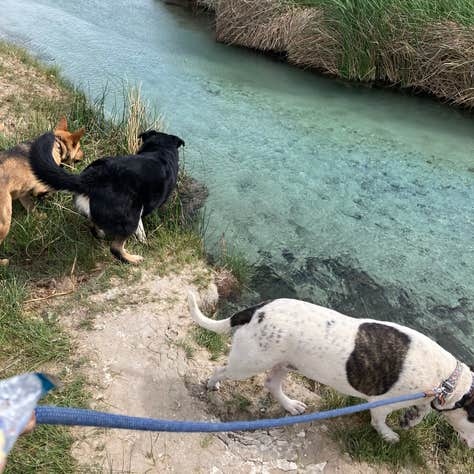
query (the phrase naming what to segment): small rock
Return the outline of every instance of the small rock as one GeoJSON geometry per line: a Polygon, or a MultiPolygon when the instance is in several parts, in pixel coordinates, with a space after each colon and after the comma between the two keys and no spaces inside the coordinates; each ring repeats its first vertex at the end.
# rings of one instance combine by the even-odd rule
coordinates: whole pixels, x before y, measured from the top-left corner
{"type": "Polygon", "coordinates": [[[286,459],[278,459],[276,462],[276,467],[286,472],[288,471],[292,471],[297,470],[298,467],[296,463],[287,461],[286,459]]]}
{"type": "Polygon", "coordinates": [[[328,430],[328,429],[327,425],[324,425],[324,424],[320,426],[320,430],[324,432],[327,432],[328,430]]]}
{"type": "Polygon", "coordinates": [[[275,428],[277,429],[272,429],[268,431],[269,435],[276,437],[278,437],[283,434],[284,430],[280,428],[275,428]]]}
{"type": "Polygon", "coordinates": [[[306,435],[304,431],[302,431],[298,433],[297,434],[296,436],[300,438],[304,438],[306,435]]]}
{"type": "Polygon", "coordinates": [[[288,446],[290,444],[286,441],[282,440],[277,440],[276,443],[277,446],[284,447],[288,446]]]}
{"type": "Polygon", "coordinates": [[[323,463],[313,464],[307,465],[304,472],[310,474],[315,474],[321,472],[323,472],[327,464],[327,462],[321,462],[323,463]]]}

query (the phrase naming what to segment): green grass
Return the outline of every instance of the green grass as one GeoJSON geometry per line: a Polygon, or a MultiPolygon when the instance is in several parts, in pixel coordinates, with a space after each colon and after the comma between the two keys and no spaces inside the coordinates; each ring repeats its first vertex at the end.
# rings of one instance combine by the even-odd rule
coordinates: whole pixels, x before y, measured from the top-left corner
{"type": "Polygon", "coordinates": [[[390,17],[390,12],[399,12],[404,14],[408,18],[415,22],[424,21],[422,22],[444,20],[457,22],[463,24],[469,25],[474,24],[474,10],[471,0],[289,0],[289,3],[300,4],[306,6],[322,7],[333,14],[333,19],[345,24],[355,23],[359,20],[363,20],[369,24],[375,19],[378,19],[386,15],[390,17]]]}
{"type": "Polygon", "coordinates": [[[191,343],[184,339],[181,339],[177,341],[174,341],[174,345],[179,348],[183,350],[187,359],[192,359],[194,356],[195,352],[195,348],[191,343]]]}
{"type": "MultiPolygon", "coordinates": [[[[330,432],[333,438],[340,443],[343,450],[351,455],[355,460],[375,465],[386,465],[395,472],[402,468],[407,468],[417,472],[430,472],[434,465],[443,472],[470,472],[474,463],[474,454],[462,444],[454,431],[444,418],[434,412],[430,414],[417,426],[408,430],[399,429],[399,417],[402,411],[393,412],[388,418],[388,423],[400,436],[400,442],[395,444],[386,443],[370,424],[370,413],[367,411],[354,415],[337,419],[332,422],[330,432]]],[[[322,398],[318,409],[322,411],[353,405],[364,402],[358,398],[342,395],[330,388],[319,385],[318,390],[322,398]]]]}
{"type": "Polygon", "coordinates": [[[254,273],[254,267],[249,262],[245,255],[237,249],[233,247],[229,248],[225,240],[223,238],[220,243],[220,251],[214,263],[216,267],[220,267],[229,271],[234,276],[241,287],[245,287],[248,286],[254,273]]]}
{"type": "MultiPolygon", "coordinates": [[[[59,318],[66,309],[59,299],[45,300],[44,304],[28,301],[43,296],[41,285],[53,285],[46,293],[53,291],[55,283],[65,278],[79,279],[77,290],[68,300],[70,304],[83,304],[90,293],[108,287],[112,277],[128,280],[138,277],[140,270],[117,262],[110,254],[107,241],[98,241],[91,236],[86,220],[73,209],[71,196],[65,193],[57,193],[37,201],[35,210],[28,214],[15,202],[11,230],[4,243],[0,245],[0,257],[10,259],[9,267],[0,267],[0,379],[28,371],[49,371],[58,375],[65,388],[48,396],[46,403],[71,406],[87,406],[88,398],[79,362],[75,358],[69,339],[59,324],[59,318]]],[[[22,49],[0,42],[0,57],[14,57],[33,70],[36,82],[40,76],[45,84],[54,85],[62,90],[60,98],[49,98],[27,93],[11,102],[8,119],[19,123],[14,135],[6,135],[0,132],[0,148],[5,149],[52,129],[62,115],[66,115],[70,131],[85,126],[86,134],[80,142],[86,158],[77,168],[82,169],[91,161],[99,157],[128,153],[137,131],[153,126],[155,118],[148,115],[136,92],[124,89],[123,102],[111,116],[105,113],[106,92],[94,101],[89,101],[84,94],[62,79],[57,70],[43,66],[22,49]]],[[[130,251],[143,254],[146,258],[142,268],[149,268],[161,273],[195,261],[204,255],[202,241],[197,231],[191,225],[183,226],[183,211],[179,195],[174,195],[166,207],[144,221],[148,237],[148,244],[141,244],[131,238],[127,247],[130,251]]],[[[74,440],[67,428],[39,426],[31,435],[21,437],[10,455],[7,469],[8,473],[59,473],[76,472],[77,466],[69,451],[74,440]]],[[[2,66],[0,73],[4,79],[15,80],[16,71],[7,70],[2,66]]],[[[91,326],[94,320],[88,320],[85,324],[91,326]]],[[[180,180],[186,173],[181,171],[180,180]]]]}
{"type": "Polygon", "coordinates": [[[225,335],[216,333],[200,327],[196,327],[192,329],[192,336],[194,340],[198,345],[207,349],[210,353],[210,360],[217,360],[219,357],[227,352],[228,347],[227,343],[229,339],[225,335]]]}

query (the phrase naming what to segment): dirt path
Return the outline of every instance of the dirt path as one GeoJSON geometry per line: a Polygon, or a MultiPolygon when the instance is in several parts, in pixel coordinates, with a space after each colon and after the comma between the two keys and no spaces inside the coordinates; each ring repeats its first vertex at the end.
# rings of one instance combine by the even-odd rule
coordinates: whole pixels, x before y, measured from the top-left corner
{"type": "MultiPolygon", "coordinates": [[[[137,284],[119,286],[90,298],[100,311],[82,308],[64,316],[63,321],[77,346],[77,357],[86,359],[85,370],[93,395],[92,408],[133,415],[173,419],[204,420],[223,420],[281,416],[283,412],[274,402],[263,387],[261,377],[242,383],[226,382],[220,392],[207,392],[202,384],[219,361],[210,361],[208,351],[195,345],[190,335],[193,328],[185,301],[187,288],[195,288],[196,272],[188,269],[178,274],[162,278],[146,273],[137,284]]],[[[75,429],[77,440],[73,454],[88,472],[108,472],[144,472],[209,473],[345,472],[356,473],[382,472],[369,466],[355,463],[328,438],[326,424],[313,424],[264,431],[233,434],[189,434],[147,433],[121,430],[75,429]]],[[[291,392],[316,407],[318,397],[300,383],[289,382],[291,392]]],[[[208,301],[215,301],[218,295],[212,283],[204,292],[208,301]]]]}

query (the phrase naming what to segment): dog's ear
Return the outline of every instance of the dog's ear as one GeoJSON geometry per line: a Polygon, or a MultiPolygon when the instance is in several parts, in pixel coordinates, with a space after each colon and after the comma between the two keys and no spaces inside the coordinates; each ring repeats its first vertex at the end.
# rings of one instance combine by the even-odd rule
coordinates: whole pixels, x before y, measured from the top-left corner
{"type": "Polygon", "coordinates": [[[65,116],[62,116],[55,128],[55,131],[67,131],[68,127],[67,120],[65,116]]]}
{"type": "Polygon", "coordinates": [[[159,135],[159,132],[158,132],[154,130],[148,130],[139,134],[137,138],[141,139],[143,143],[153,136],[159,135]]]}
{"type": "Polygon", "coordinates": [[[71,141],[72,139],[73,146],[77,145],[77,144],[84,134],[85,132],[85,128],[81,128],[70,135],[71,141]]]}
{"type": "Polygon", "coordinates": [[[178,148],[182,146],[184,147],[185,145],[184,139],[183,141],[180,137],[175,136],[176,142],[176,148],[178,148]]]}

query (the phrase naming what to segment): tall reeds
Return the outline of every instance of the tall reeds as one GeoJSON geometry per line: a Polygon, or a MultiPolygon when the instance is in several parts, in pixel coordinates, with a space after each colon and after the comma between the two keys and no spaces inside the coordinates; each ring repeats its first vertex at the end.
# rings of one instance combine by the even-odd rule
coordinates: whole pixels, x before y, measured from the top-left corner
{"type": "Polygon", "coordinates": [[[315,68],[325,73],[351,80],[389,83],[430,93],[454,103],[468,107],[474,107],[474,6],[471,0],[219,0],[216,7],[216,34],[219,41],[237,44],[261,50],[285,53],[289,61],[299,66],[315,68]]]}

